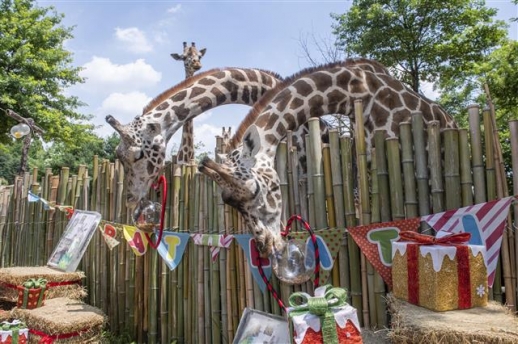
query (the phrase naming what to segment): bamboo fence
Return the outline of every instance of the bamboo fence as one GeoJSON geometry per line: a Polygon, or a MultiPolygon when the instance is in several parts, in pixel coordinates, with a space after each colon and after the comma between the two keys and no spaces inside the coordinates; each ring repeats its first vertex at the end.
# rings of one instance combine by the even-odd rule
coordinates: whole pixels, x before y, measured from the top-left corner
{"type": "MultiPolygon", "coordinates": [[[[347,288],[350,304],[357,309],[362,326],[380,328],[388,326],[389,321],[385,303],[387,288],[345,229],[359,225],[414,217],[470,205],[505,196],[507,191],[497,170],[499,150],[490,112],[471,105],[469,109],[469,129],[448,129],[441,132],[436,121],[425,126],[420,112],[413,114],[409,121],[401,124],[400,139],[386,139],[382,130],[375,134],[375,150],[366,153],[360,124],[356,129],[356,145],[351,137],[340,137],[337,131],[330,131],[329,143],[321,144],[317,122],[310,123],[307,178],[299,179],[297,152],[289,142],[279,145],[276,167],[280,174],[284,220],[294,213],[301,214],[314,229],[342,228],[344,233],[335,267],[329,278],[329,283],[347,288]],[[355,203],[355,184],[360,198],[355,203]]],[[[124,335],[139,343],[232,343],[242,312],[247,307],[281,315],[281,310],[270,294],[262,292],[252,278],[243,252],[234,241],[229,249],[221,249],[216,261],[212,262],[208,247],[195,245],[190,240],[179,267],[171,272],[156,251],[149,248],[144,256],[135,256],[120,234],[121,244],[110,250],[98,232],[93,238],[79,268],[86,273],[87,303],[102,309],[109,317],[109,330],[116,335],[124,335]]],[[[124,202],[124,173],[119,161],[111,162],[95,157],[92,172],[82,165],[75,175],[65,166],[57,176],[47,169],[43,178],[37,178],[37,170],[16,180],[15,185],[0,190],[0,260],[2,267],[44,265],[66,227],[67,219],[63,213],[54,209],[46,210],[41,202],[27,202],[28,190],[53,203],[101,213],[103,220],[123,224],[132,224],[124,202]]],[[[247,232],[236,210],[222,203],[217,185],[197,172],[196,165],[177,166],[173,159],[164,170],[169,192],[166,207],[165,228],[175,232],[234,234],[247,232]]],[[[497,278],[489,296],[516,311],[518,263],[516,230],[518,218],[518,209],[515,201],[505,233],[497,278]]],[[[518,121],[510,121],[513,164],[513,193],[518,195],[518,121]]],[[[294,287],[281,283],[273,276],[271,281],[285,302],[293,291],[313,292],[311,282],[294,287]]],[[[362,117],[361,102],[354,105],[356,116],[362,117]]],[[[221,137],[217,138],[217,153],[224,153],[221,137]]],[[[431,233],[431,229],[423,224],[421,232],[431,233]]],[[[153,191],[149,197],[159,199],[153,191]]]]}

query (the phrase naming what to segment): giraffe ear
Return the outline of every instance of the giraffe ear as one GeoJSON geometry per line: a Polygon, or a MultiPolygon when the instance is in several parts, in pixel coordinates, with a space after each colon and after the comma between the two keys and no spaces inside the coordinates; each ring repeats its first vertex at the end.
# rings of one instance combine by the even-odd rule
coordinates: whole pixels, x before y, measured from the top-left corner
{"type": "Polygon", "coordinates": [[[243,156],[255,156],[259,150],[260,146],[260,139],[259,132],[256,126],[255,125],[251,125],[248,129],[244,135],[243,142],[243,156]]]}
{"type": "Polygon", "coordinates": [[[204,56],[206,52],[206,48],[202,48],[204,49],[199,50],[199,54],[200,56],[199,55],[200,58],[204,56]]]}
{"type": "Polygon", "coordinates": [[[184,60],[184,56],[182,55],[180,55],[176,53],[172,53],[170,54],[173,59],[178,60],[184,60]]]}

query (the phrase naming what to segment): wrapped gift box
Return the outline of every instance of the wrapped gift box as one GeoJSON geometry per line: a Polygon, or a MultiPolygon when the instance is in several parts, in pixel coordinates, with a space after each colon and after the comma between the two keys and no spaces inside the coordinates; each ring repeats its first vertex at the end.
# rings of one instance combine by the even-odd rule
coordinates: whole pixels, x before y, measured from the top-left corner
{"type": "Polygon", "coordinates": [[[313,297],[305,293],[295,293],[291,295],[289,300],[290,306],[287,310],[291,323],[293,334],[293,340],[295,344],[337,343],[360,344],[362,340],[358,318],[356,309],[346,303],[346,293],[344,289],[327,286],[323,286],[315,289],[315,296],[313,297]]]}
{"type": "Polygon", "coordinates": [[[17,307],[21,308],[30,309],[41,307],[44,303],[47,291],[46,287],[48,282],[42,278],[33,279],[28,280],[21,285],[17,287],[18,291],[18,298],[17,307]]]}
{"type": "Polygon", "coordinates": [[[443,311],[476,307],[487,305],[488,297],[487,270],[484,258],[484,246],[461,244],[449,241],[448,237],[441,238],[442,242],[436,242],[434,238],[429,240],[423,235],[415,233],[410,236],[418,238],[414,241],[401,241],[392,243],[392,270],[393,292],[395,297],[435,311],[443,311]]]}
{"type": "Polygon", "coordinates": [[[28,338],[29,334],[27,326],[19,320],[15,320],[11,322],[7,321],[3,321],[0,325],[0,344],[25,344],[28,342],[28,338]]]}

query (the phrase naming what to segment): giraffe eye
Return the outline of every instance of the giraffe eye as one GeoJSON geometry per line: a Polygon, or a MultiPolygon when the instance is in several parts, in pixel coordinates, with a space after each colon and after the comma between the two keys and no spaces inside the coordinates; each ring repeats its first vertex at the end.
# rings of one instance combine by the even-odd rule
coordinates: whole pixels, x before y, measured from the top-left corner
{"type": "Polygon", "coordinates": [[[143,152],[142,150],[138,150],[134,152],[134,162],[135,162],[143,158],[144,156],[143,152]]]}

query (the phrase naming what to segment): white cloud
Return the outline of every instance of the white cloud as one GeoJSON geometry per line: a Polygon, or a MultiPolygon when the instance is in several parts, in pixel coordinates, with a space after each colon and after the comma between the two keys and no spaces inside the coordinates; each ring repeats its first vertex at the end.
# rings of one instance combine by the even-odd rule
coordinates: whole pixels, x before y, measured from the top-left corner
{"type": "MultiPolygon", "coordinates": [[[[204,152],[208,152],[212,153],[215,151],[216,143],[216,135],[221,136],[221,127],[218,127],[204,123],[200,125],[195,125],[194,132],[194,143],[203,142],[204,146],[199,153],[204,152]]],[[[181,132],[181,129],[178,131],[181,132]]]]}
{"type": "Polygon", "coordinates": [[[101,105],[101,112],[108,114],[110,113],[118,115],[123,116],[131,115],[131,119],[137,115],[141,114],[144,107],[152,98],[141,92],[135,91],[134,92],[124,93],[120,93],[116,92],[111,94],[106,98],[104,100],[101,105]]]}
{"type": "Polygon", "coordinates": [[[213,112],[209,110],[209,111],[204,112],[199,115],[194,119],[194,123],[201,123],[206,121],[210,118],[212,117],[213,112]]]}
{"type": "Polygon", "coordinates": [[[96,111],[96,116],[99,120],[99,124],[103,126],[98,134],[102,136],[106,136],[112,133],[113,129],[104,121],[105,116],[109,114],[113,115],[118,121],[124,124],[131,122],[136,116],[141,114],[144,107],[152,98],[141,92],[133,91],[134,92],[122,93],[116,92],[111,94],[103,100],[102,104],[96,111]]]}
{"type": "Polygon", "coordinates": [[[434,101],[439,98],[440,94],[440,92],[439,92],[433,88],[434,84],[430,82],[425,82],[422,82],[420,86],[420,90],[424,96],[434,101]]]}
{"type": "Polygon", "coordinates": [[[177,13],[181,11],[181,4],[178,4],[172,7],[167,10],[168,13],[177,13]]]}
{"type": "Polygon", "coordinates": [[[124,29],[118,28],[115,29],[115,37],[120,41],[124,43],[126,50],[137,54],[141,53],[145,53],[149,52],[153,50],[153,46],[149,43],[145,35],[142,31],[135,27],[134,27],[124,29]]]}
{"type": "Polygon", "coordinates": [[[83,86],[87,89],[93,91],[101,91],[105,88],[111,88],[116,87],[121,92],[130,91],[153,86],[160,82],[162,74],[154,69],[151,65],[147,64],[144,59],[139,59],[131,63],[120,65],[112,63],[110,59],[94,56],[91,61],[83,65],[84,70],[79,74],[87,79],[83,86]]]}

